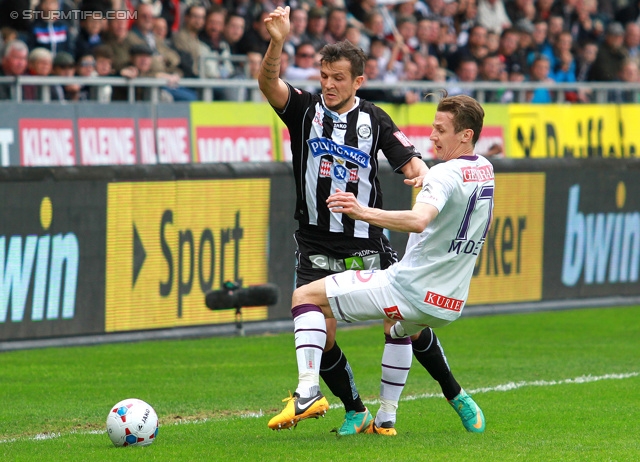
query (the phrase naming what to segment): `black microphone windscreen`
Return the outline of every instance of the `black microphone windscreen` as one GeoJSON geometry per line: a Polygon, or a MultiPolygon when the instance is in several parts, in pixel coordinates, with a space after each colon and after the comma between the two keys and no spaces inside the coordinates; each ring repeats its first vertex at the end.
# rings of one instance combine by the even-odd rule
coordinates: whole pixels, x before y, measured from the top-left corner
{"type": "Polygon", "coordinates": [[[206,306],[212,310],[242,307],[259,306],[271,305],[276,304],[279,298],[279,288],[276,284],[270,283],[265,283],[267,284],[251,286],[244,288],[232,290],[227,289],[212,291],[206,294],[205,301],[206,306]]]}

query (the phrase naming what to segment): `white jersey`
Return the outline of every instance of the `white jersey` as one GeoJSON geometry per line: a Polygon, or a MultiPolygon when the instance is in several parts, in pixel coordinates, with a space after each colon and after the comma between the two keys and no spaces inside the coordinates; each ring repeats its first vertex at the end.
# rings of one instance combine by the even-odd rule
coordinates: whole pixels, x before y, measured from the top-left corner
{"type": "Polygon", "coordinates": [[[405,254],[401,261],[387,270],[392,284],[399,291],[415,306],[422,311],[434,314],[443,319],[453,321],[459,317],[467,299],[475,262],[485,240],[491,219],[495,184],[493,166],[483,156],[465,156],[433,166],[425,177],[423,187],[415,201],[434,205],[440,212],[421,234],[411,233],[407,243],[405,254]]]}

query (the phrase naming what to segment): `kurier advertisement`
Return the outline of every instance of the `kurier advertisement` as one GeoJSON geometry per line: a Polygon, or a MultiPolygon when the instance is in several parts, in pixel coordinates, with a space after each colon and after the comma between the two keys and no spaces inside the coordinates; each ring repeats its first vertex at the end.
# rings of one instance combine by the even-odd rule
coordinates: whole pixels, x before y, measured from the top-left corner
{"type": "Polygon", "coordinates": [[[12,182],[0,183],[0,293],[0,339],[4,340],[77,335],[104,332],[104,282],[106,190],[105,183],[86,181],[63,182],[12,182]]]}
{"type": "Polygon", "coordinates": [[[570,171],[551,171],[547,173],[546,197],[549,204],[546,215],[544,299],[582,298],[586,297],[640,295],[640,185],[637,172],[585,169],[570,171]]]}
{"type": "Polygon", "coordinates": [[[543,251],[545,196],[545,173],[497,173],[495,179],[494,209],[492,225],[479,255],[471,284],[468,305],[538,301],[542,298],[543,251]]]}
{"type": "Polygon", "coordinates": [[[509,133],[511,150],[507,156],[519,158],[565,158],[611,157],[615,158],[636,157],[640,146],[640,133],[636,128],[636,122],[640,116],[640,108],[636,105],[545,105],[523,104],[521,105],[509,105],[510,126],[509,133]]]}
{"type": "MultiPolygon", "coordinates": [[[[106,313],[106,332],[233,322],[236,310],[211,311],[203,304],[207,291],[219,289],[225,281],[235,281],[247,286],[266,283],[268,274],[270,179],[250,179],[153,182],[110,183],[108,189],[106,313]]],[[[267,318],[267,307],[243,308],[244,320],[262,320],[267,318]]]]}

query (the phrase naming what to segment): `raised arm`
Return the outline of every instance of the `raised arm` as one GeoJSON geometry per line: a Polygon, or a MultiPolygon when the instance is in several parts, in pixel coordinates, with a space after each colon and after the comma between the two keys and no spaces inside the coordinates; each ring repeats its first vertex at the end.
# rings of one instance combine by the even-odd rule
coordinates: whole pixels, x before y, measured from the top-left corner
{"type": "Polygon", "coordinates": [[[287,85],[279,78],[280,70],[281,57],[283,46],[290,29],[289,17],[290,7],[288,6],[284,8],[279,7],[265,19],[265,25],[271,37],[271,40],[262,62],[258,80],[260,89],[272,106],[277,109],[284,109],[288,100],[289,94],[287,85]]]}

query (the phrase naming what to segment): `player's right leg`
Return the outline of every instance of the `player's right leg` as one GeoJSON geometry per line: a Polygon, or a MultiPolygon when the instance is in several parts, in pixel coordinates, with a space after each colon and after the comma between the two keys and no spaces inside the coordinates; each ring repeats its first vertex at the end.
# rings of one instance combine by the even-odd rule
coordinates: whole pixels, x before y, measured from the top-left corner
{"type": "Polygon", "coordinates": [[[337,322],[334,318],[326,319],[327,339],[320,366],[320,376],[333,394],[341,400],[345,409],[345,417],[342,425],[334,430],[340,436],[352,435],[363,432],[367,428],[373,417],[364,405],[357,390],[350,365],[344,353],[335,341],[337,322]]]}
{"type": "MultiPolygon", "coordinates": [[[[270,429],[277,430],[295,427],[299,421],[314,417],[324,416],[329,407],[327,400],[320,391],[319,380],[319,371],[322,352],[326,341],[325,319],[326,313],[321,309],[322,304],[312,297],[314,292],[310,292],[309,303],[297,299],[294,292],[292,314],[294,321],[294,327],[296,356],[298,367],[298,385],[294,395],[284,399],[287,403],[284,409],[267,423],[270,429]]],[[[321,280],[311,285],[317,288],[316,292],[325,287],[321,280]]],[[[331,314],[327,305],[327,313],[331,314]]]]}

